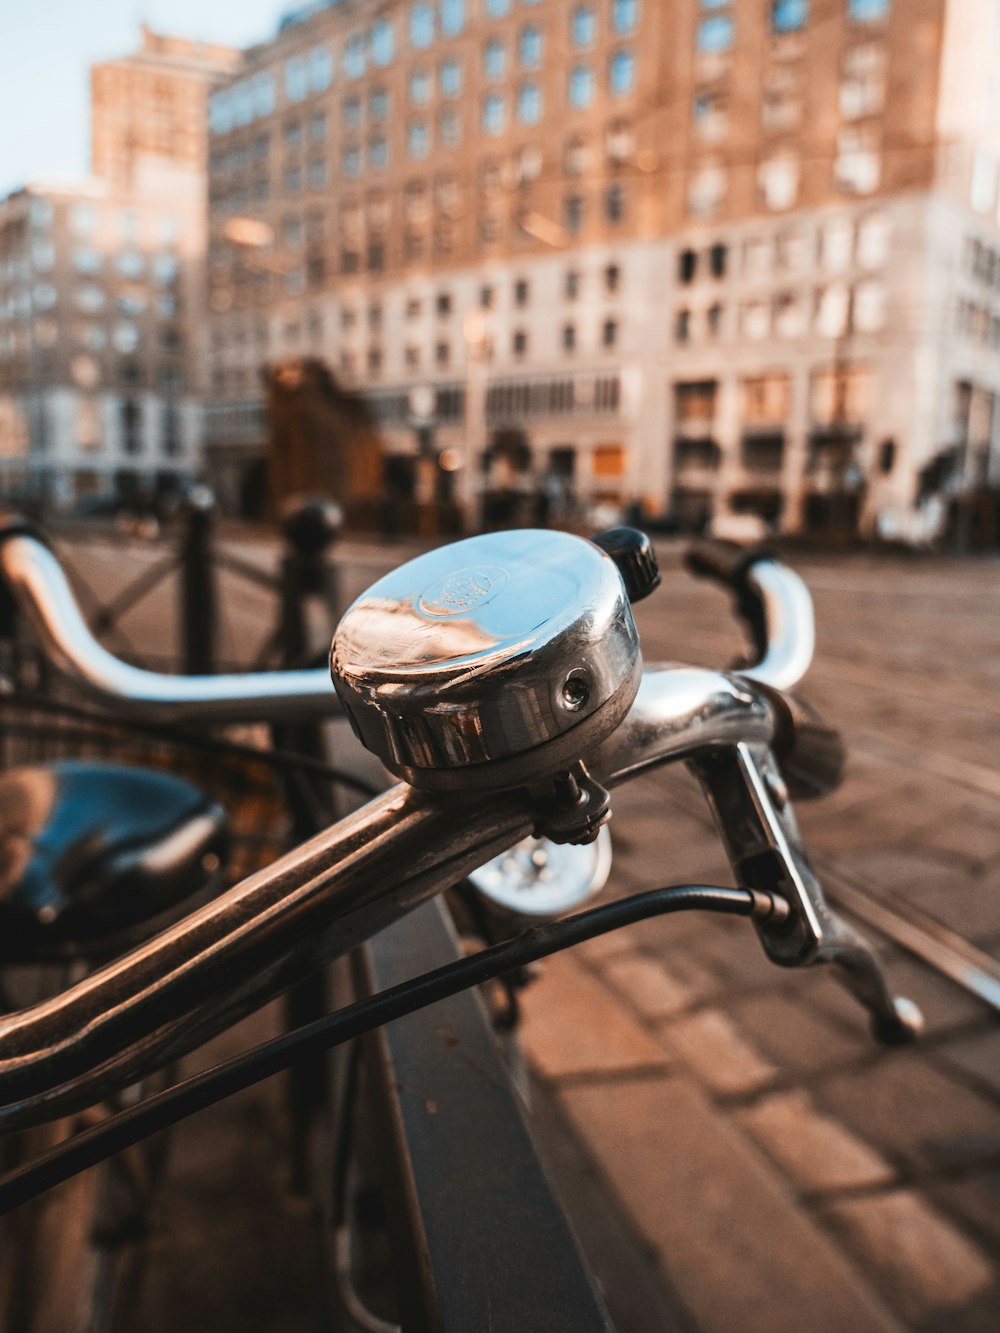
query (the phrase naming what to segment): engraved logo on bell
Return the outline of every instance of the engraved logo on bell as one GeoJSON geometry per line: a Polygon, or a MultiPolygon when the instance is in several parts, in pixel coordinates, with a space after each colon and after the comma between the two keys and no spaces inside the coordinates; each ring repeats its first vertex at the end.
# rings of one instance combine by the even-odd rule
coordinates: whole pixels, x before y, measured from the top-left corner
{"type": "Polygon", "coordinates": [[[426,615],[436,617],[449,617],[467,615],[478,609],[491,600],[507,581],[507,572],[500,567],[488,566],[477,566],[454,571],[430,586],[419,598],[419,610],[426,615]]]}

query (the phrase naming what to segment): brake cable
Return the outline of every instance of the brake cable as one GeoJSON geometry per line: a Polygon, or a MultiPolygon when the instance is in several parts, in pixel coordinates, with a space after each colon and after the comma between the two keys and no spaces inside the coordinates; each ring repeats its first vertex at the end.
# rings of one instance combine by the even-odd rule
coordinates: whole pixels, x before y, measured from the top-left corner
{"type": "Polygon", "coordinates": [[[0,1215],[149,1136],[278,1072],[306,1057],[341,1044],[452,995],[604,933],[650,918],[684,910],[702,910],[775,921],[787,918],[790,908],[783,897],[753,889],[700,885],[681,885],[649,891],[530,929],[509,940],[451,962],[286,1033],[114,1114],[0,1178],[0,1215]]]}

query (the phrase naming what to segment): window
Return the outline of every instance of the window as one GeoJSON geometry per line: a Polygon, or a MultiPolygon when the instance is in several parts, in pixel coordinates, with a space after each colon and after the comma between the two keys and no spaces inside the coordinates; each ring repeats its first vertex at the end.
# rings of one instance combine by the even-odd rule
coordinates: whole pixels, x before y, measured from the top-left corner
{"type": "Polygon", "coordinates": [[[445,342],[438,342],[435,348],[435,361],[438,366],[443,367],[447,366],[450,361],[450,345],[445,342]]]}
{"type": "Polygon", "coordinates": [[[709,265],[711,276],[715,278],[721,278],[725,276],[727,259],[727,246],[721,242],[712,245],[709,251],[709,265]]]}
{"type": "Polygon", "coordinates": [[[343,68],[346,75],[351,78],[361,77],[365,73],[366,61],[366,43],[364,34],[355,34],[349,37],[345,45],[343,55],[343,68]]]}
{"type": "Polygon", "coordinates": [[[84,274],[92,274],[98,272],[102,265],[102,257],[100,253],[93,250],[81,248],[75,251],[73,257],[73,264],[77,272],[84,274]]]}
{"type": "Polygon", "coordinates": [[[497,80],[503,77],[505,69],[505,46],[499,39],[491,39],[484,48],[484,75],[491,80],[497,80]]]}
{"type": "Polygon", "coordinates": [[[573,13],[571,19],[571,35],[574,45],[581,47],[588,47],[593,44],[596,34],[596,19],[594,9],[588,5],[580,5],[573,13]]]}
{"type": "Polygon", "coordinates": [[[435,31],[435,17],[433,7],[425,2],[411,6],[409,29],[411,45],[419,49],[425,49],[430,46],[434,39],[435,31]]]}
{"type": "Polygon", "coordinates": [[[853,127],[842,130],[837,136],[837,155],[834,166],[834,177],[836,185],[846,193],[869,194],[877,189],[881,178],[881,162],[878,147],[877,132],[871,129],[853,127]]]}
{"type": "Polygon", "coordinates": [[[130,323],[120,323],[115,326],[112,336],[113,345],[119,352],[128,353],[135,351],[139,344],[139,333],[137,327],[130,323]]]}
{"type": "Polygon", "coordinates": [[[333,74],[333,62],[329,52],[324,46],[318,46],[310,52],[308,59],[310,88],[314,92],[322,92],[330,86],[333,74]]]}
{"type": "Polygon", "coordinates": [[[309,90],[307,65],[304,57],[296,57],[287,61],[285,67],[285,90],[288,100],[295,102],[303,100],[307,95],[309,90]]]}
{"type": "Polygon", "coordinates": [[[528,346],[528,337],[526,332],[522,330],[518,330],[514,332],[512,340],[512,352],[515,357],[520,358],[526,354],[528,346]]]}
{"type": "Polygon", "coordinates": [[[773,0],[771,17],[772,29],[777,35],[801,30],[805,25],[808,18],[809,5],[807,0],[773,0]]]}
{"type": "Polygon", "coordinates": [[[518,94],[518,115],[521,123],[529,125],[536,125],[541,118],[542,108],[542,96],[538,85],[534,83],[526,83],[521,85],[518,94]]]}
{"type": "Polygon", "coordinates": [[[697,268],[697,253],[692,249],[684,249],[678,257],[678,281],[683,285],[690,284],[694,279],[697,268]]]}
{"type": "Polygon", "coordinates": [[[429,133],[426,123],[421,120],[413,120],[409,122],[407,133],[407,141],[409,156],[419,159],[426,157],[429,151],[430,145],[429,133]]]}
{"type": "Polygon", "coordinates": [[[580,273],[576,270],[568,270],[565,275],[564,280],[564,294],[567,300],[575,300],[579,294],[580,284],[580,273]]]}
{"type": "Polygon", "coordinates": [[[581,195],[571,195],[564,200],[563,213],[563,224],[567,232],[574,236],[581,230],[584,220],[585,202],[581,195]]]}
{"type": "Polygon", "coordinates": [[[858,332],[877,332],[883,328],[886,320],[886,292],[884,286],[877,281],[867,280],[858,283],[854,290],[852,308],[852,325],[858,332]]]}
{"type": "Polygon", "coordinates": [[[504,100],[499,94],[491,94],[484,98],[482,116],[483,126],[487,133],[494,135],[501,133],[504,129],[506,113],[504,100]]]}
{"type": "Polygon", "coordinates": [[[786,130],[799,125],[802,113],[802,101],[800,75],[797,69],[791,66],[780,66],[771,69],[766,73],[762,87],[761,106],[761,124],[763,129],[770,131],[786,130]]]}
{"type": "Polygon", "coordinates": [[[873,22],[880,21],[888,17],[890,6],[890,0],[848,0],[848,13],[850,18],[857,22],[873,22]]]}
{"type": "Polygon", "coordinates": [[[488,16],[495,18],[501,18],[505,16],[509,13],[511,5],[511,0],[486,0],[485,8],[488,16]]]}
{"type": "Polygon", "coordinates": [[[857,239],[857,261],[860,266],[870,269],[880,267],[885,264],[889,256],[889,245],[891,234],[891,225],[888,218],[881,214],[870,214],[859,221],[857,239]]]}
{"type": "Polygon", "coordinates": [[[609,348],[617,345],[618,337],[618,324],[616,320],[612,319],[606,319],[602,326],[602,333],[601,337],[602,345],[609,348]]]}
{"type": "Polygon", "coordinates": [[[688,194],[688,210],[694,217],[709,217],[715,215],[720,209],[726,193],[727,179],[724,168],[716,164],[703,164],[694,174],[690,180],[688,194]]]}
{"type": "Polygon", "coordinates": [[[762,300],[753,300],[743,304],[740,311],[741,332],[745,338],[752,341],[759,341],[767,338],[770,332],[771,309],[769,302],[762,300]]]}
{"type": "Polygon", "coordinates": [[[699,139],[706,143],[718,141],[725,136],[728,129],[728,116],[724,95],[716,90],[703,90],[695,95],[692,102],[692,117],[694,130],[699,139]]]}
{"type": "Polygon", "coordinates": [[[388,145],[387,141],[381,134],[370,138],[368,149],[368,156],[369,164],[372,169],[379,170],[386,168],[389,160],[388,145]]]}
{"type": "Polygon", "coordinates": [[[562,330],[562,346],[565,351],[570,352],[574,350],[576,346],[576,329],[574,324],[566,324],[562,330]]]}
{"type": "Polygon", "coordinates": [[[521,65],[526,68],[533,69],[539,68],[541,64],[543,51],[543,38],[539,28],[528,24],[521,31],[519,42],[519,57],[521,65]]]}
{"type": "Polygon", "coordinates": [[[679,343],[685,343],[690,339],[691,323],[691,314],[688,309],[682,308],[676,312],[675,323],[675,340],[679,343]]]}
{"type": "Polygon", "coordinates": [[[633,90],[635,78],[635,63],[633,54],[626,50],[619,50],[612,56],[609,69],[611,91],[617,95],[624,95],[633,90]]]}
{"type": "Polygon", "coordinates": [[[818,292],[816,308],[816,332],[822,336],[834,338],[843,336],[847,331],[850,300],[850,294],[847,285],[837,281],[818,292]]]}
{"type": "Polygon", "coordinates": [[[87,313],[96,313],[104,307],[105,301],[105,293],[101,288],[94,285],[86,285],[80,287],[77,291],[76,297],[79,308],[87,313]]]}
{"type": "Polygon", "coordinates": [[[441,63],[439,73],[439,83],[441,95],[450,98],[457,97],[461,91],[462,83],[462,68],[457,61],[449,59],[441,63]]]}
{"type": "Polygon", "coordinates": [[[327,183],[327,170],[326,163],[322,158],[311,160],[308,166],[308,184],[311,189],[324,189],[327,183]]]}
{"type": "Polygon", "coordinates": [[[142,275],[145,265],[144,257],[139,251],[123,251],[117,256],[116,267],[123,276],[131,278],[136,278],[142,275]]]}
{"type": "Polygon", "coordinates": [[[311,139],[318,141],[325,139],[327,131],[327,123],[325,113],[319,112],[314,114],[310,117],[309,124],[309,135],[311,139]]]}
{"type": "Polygon", "coordinates": [[[620,282],[621,273],[618,264],[609,264],[604,271],[605,288],[608,293],[614,293],[618,291],[620,282]]]}
{"type": "Polygon", "coordinates": [[[761,200],[765,207],[772,211],[782,211],[791,208],[795,203],[798,195],[800,166],[798,158],[788,152],[778,154],[760,164],[757,175],[757,182],[761,200]]]}
{"type": "Polygon", "coordinates": [[[362,117],[362,108],[360,98],[355,95],[344,99],[342,106],[342,121],[345,126],[351,128],[356,128],[361,125],[362,117]]]}
{"type": "Polygon", "coordinates": [[[626,210],[626,201],[627,197],[625,185],[615,184],[608,188],[605,194],[604,207],[606,221],[617,223],[623,220],[626,210]]]}
{"type": "Polygon", "coordinates": [[[360,148],[355,145],[348,145],[343,148],[341,158],[341,169],[344,176],[353,178],[359,176],[361,169],[361,155],[360,148]]]}
{"type": "Polygon", "coordinates": [[[855,119],[880,112],[883,108],[885,97],[885,51],[881,46],[869,43],[849,49],[844,56],[842,81],[840,87],[840,110],[844,119],[855,119]]]}
{"type": "Polygon", "coordinates": [[[717,338],[721,330],[723,307],[718,303],[714,303],[707,309],[706,322],[707,332],[710,338],[717,338]]]}
{"type": "Polygon", "coordinates": [[[448,292],[438,292],[435,304],[438,317],[445,317],[451,314],[453,306],[451,294],[448,292]]]}
{"type": "Polygon", "coordinates": [[[383,355],[381,349],[377,347],[372,347],[368,349],[367,358],[367,365],[369,374],[376,375],[380,373],[382,367],[383,355]]]}
{"type": "Polygon", "coordinates": [[[47,283],[40,283],[35,286],[33,294],[33,303],[36,310],[50,310],[57,302],[57,293],[55,287],[47,283]]]}
{"type": "Polygon", "coordinates": [[[697,51],[702,54],[719,54],[728,50],[732,44],[734,32],[734,21],[727,16],[718,15],[703,19],[699,25],[697,33],[697,51]]]}
{"type": "Polygon", "coordinates": [[[580,65],[575,67],[570,75],[568,95],[571,106],[578,109],[588,108],[593,99],[594,87],[594,78],[592,68],[580,65]]]}
{"type": "Polygon", "coordinates": [[[373,24],[370,37],[370,53],[372,64],[383,69],[392,62],[394,54],[394,30],[390,20],[379,20],[373,24]]]}
{"type": "Polygon", "coordinates": [[[411,102],[419,104],[426,103],[432,95],[432,83],[430,73],[424,69],[412,71],[409,81],[409,95],[411,102]]]}
{"type": "Polygon", "coordinates": [[[287,148],[294,148],[300,146],[302,139],[302,125],[300,120],[296,119],[286,122],[284,129],[284,139],[287,148]]]}
{"type": "Polygon", "coordinates": [[[638,14],[638,0],[613,0],[612,9],[612,26],[614,31],[619,34],[629,34],[633,32],[636,26],[638,14]]]}
{"type": "Polygon", "coordinates": [[[439,112],[439,135],[442,146],[450,148],[457,147],[461,141],[461,119],[458,111],[450,107],[446,107],[439,112]]]}
{"type": "Polygon", "coordinates": [[[465,0],[440,0],[440,22],[442,35],[446,37],[457,36],[465,27],[465,0]]]}
{"type": "Polygon", "coordinates": [[[479,305],[481,309],[493,309],[494,293],[492,286],[481,286],[479,294],[479,305]]]}
{"type": "Polygon", "coordinates": [[[33,242],[31,249],[31,256],[32,264],[36,271],[48,271],[53,267],[55,260],[55,245],[48,239],[38,239],[33,242]]]}
{"type": "Polygon", "coordinates": [[[970,204],[974,211],[983,214],[992,212],[997,192],[997,161],[993,155],[979,148],[974,157],[970,191],[970,204]]]}
{"type": "Polygon", "coordinates": [[[802,302],[796,293],[780,293],[775,299],[773,317],[775,333],[784,338],[798,338],[805,332],[805,318],[802,302]]]}
{"type": "Polygon", "coordinates": [[[530,290],[528,281],[524,279],[519,279],[515,282],[514,289],[514,302],[516,306],[521,307],[525,306],[528,302],[530,290]]]}
{"type": "Polygon", "coordinates": [[[571,176],[579,176],[588,168],[590,160],[590,149],[583,140],[574,137],[567,141],[564,151],[563,160],[563,168],[566,175],[571,176]]]}
{"type": "Polygon", "coordinates": [[[250,81],[250,89],[253,111],[256,116],[267,116],[273,113],[276,102],[274,77],[270,72],[260,71],[250,81]]]}
{"type": "Polygon", "coordinates": [[[748,376],[742,380],[742,416],[745,425],[755,428],[783,425],[788,415],[790,390],[789,376],[782,374],[748,376]]]}
{"type": "Polygon", "coordinates": [[[621,121],[615,121],[607,129],[605,139],[606,152],[609,162],[614,166],[623,166],[632,160],[634,152],[634,134],[630,125],[621,121]]]}

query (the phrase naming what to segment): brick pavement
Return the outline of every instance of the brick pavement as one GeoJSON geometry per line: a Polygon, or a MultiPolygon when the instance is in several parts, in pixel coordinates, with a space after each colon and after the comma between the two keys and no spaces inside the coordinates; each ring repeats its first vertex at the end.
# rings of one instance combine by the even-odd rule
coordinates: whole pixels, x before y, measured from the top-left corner
{"type": "MultiPolygon", "coordinates": [[[[603,1178],[610,1182],[678,1300],[683,1322],[706,1333],[863,1328],[994,1330],[1000,1326],[1000,1022],[986,1006],[917,960],[879,941],[895,988],[922,1004],[929,1028],[923,1043],[905,1051],[880,1051],[869,1038],[864,1015],[828,974],[779,972],[766,961],[747,923],[695,916],[645,923],[550,963],[527,1003],[526,1052],[603,1178]],[[619,1053],[589,1061],[596,1012],[601,1031],[621,1030],[619,1053]],[[578,1043],[562,1029],[572,1019],[578,1043]]],[[[941,923],[1000,957],[1000,820],[997,816],[1000,692],[995,621],[977,612],[1000,588],[998,566],[875,566],[848,561],[818,570],[819,657],[805,694],[842,725],[854,752],[847,782],[833,797],[797,811],[823,877],[835,890],[838,875],[901,912],[941,923]]],[[[615,870],[609,895],[689,878],[733,883],[701,796],[686,774],[670,771],[615,792],[615,870]]],[[[646,657],[724,662],[736,645],[721,595],[689,582],[674,588],[674,615],[652,601],[640,609],[646,657]]]]}

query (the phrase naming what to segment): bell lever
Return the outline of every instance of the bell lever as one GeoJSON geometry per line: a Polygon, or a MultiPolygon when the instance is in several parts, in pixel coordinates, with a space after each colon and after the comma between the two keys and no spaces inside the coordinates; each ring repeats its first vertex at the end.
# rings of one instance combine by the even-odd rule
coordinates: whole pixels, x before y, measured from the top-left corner
{"type": "Polygon", "coordinates": [[[783,778],[771,751],[765,744],[744,742],[703,752],[688,762],[701,782],[740,882],[751,888],[781,895],[792,908],[787,921],[757,920],[755,926],[768,957],[777,964],[790,967],[830,962],[836,966],[838,978],[871,1013],[876,1037],[885,1044],[902,1044],[919,1036],[924,1024],[918,1007],[906,998],[892,996],[880,962],[868,942],[828,906],[804,849],[783,778]]]}

